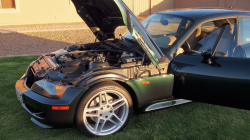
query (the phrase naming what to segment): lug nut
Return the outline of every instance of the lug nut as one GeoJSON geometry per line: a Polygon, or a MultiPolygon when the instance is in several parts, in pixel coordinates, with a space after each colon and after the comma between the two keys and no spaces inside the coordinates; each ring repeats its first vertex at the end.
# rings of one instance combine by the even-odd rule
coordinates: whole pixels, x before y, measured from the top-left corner
{"type": "Polygon", "coordinates": [[[102,116],[102,114],[99,115],[102,116]]]}
{"type": "Polygon", "coordinates": [[[103,108],[100,109],[103,110],[103,108]]]}
{"type": "Polygon", "coordinates": [[[112,111],[109,112],[112,113],[112,111]]]}
{"type": "Polygon", "coordinates": [[[108,116],[105,117],[108,118],[108,116]]]}

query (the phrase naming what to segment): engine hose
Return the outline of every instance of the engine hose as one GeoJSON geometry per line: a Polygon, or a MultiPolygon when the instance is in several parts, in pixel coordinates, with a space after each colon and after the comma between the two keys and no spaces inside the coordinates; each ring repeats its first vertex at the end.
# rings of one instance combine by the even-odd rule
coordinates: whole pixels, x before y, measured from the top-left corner
{"type": "Polygon", "coordinates": [[[160,76],[161,74],[161,72],[159,68],[157,68],[157,69],[159,73],[160,76]]]}
{"type": "Polygon", "coordinates": [[[151,71],[149,70],[144,70],[144,71],[139,74],[138,74],[137,78],[138,78],[143,74],[146,72],[150,73],[149,74],[149,77],[151,77],[151,71]]]}

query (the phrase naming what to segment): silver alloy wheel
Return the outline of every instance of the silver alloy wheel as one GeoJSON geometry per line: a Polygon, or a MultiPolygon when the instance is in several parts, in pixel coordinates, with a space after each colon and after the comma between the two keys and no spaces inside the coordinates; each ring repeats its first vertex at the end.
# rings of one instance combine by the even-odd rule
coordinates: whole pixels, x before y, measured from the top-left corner
{"type": "Polygon", "coordinates": [[[83,118],[84,124],[89,131],[96,135],[103,136],[108,135],[114,133],[120,129],[126,121],[128,116],[129,110],[129,105],[127,100],[123,94],[117,91],[113,90],[106,90],[96,94],[88,101],[85,107],[83,114],[83,118]]]}

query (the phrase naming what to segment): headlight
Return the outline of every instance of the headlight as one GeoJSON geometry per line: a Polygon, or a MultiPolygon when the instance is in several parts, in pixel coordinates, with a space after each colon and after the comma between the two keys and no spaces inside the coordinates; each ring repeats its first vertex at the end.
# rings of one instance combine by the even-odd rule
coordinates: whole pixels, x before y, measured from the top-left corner
{"type": "Polygon", "coordinates": [[[41,80],[36,82],[32,85],[31,90],[41,95],[51,98],[57,99],[61,97],[65,92],[67,90],[68,86],[60,85],[59,85],[55,83],[43,80],[41,80]]]}

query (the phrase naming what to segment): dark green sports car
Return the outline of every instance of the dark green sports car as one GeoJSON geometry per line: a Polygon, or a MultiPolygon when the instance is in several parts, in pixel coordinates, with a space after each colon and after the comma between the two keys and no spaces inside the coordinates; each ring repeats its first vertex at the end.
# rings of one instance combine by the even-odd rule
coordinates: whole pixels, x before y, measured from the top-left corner
{"type": "Polygon", "coordinates": [[[250,12],[227,9],[201,9],[179,10],[157,13],[150,16],[141,23],[125,4],[120,0],[72,0],[80,17],[84,20],[96,37],[96,41],[89,44],[73,45],[41,57],[30,64],[25,74],[16,83],[16,93],[24,109],[31,114],[31,121],[43,128],[50,128],[71,127],[75,121],[82,133],[90,137],[106,136],[121,131],[127,124],[133,112],[138,113],[150,111],[196,101],[245,109],[249,109],[250,105],[248,91],[250,83],[250,12]],[[115,39],[114,32],[117,27],[126,25],[130,33],[115,39]]]}

